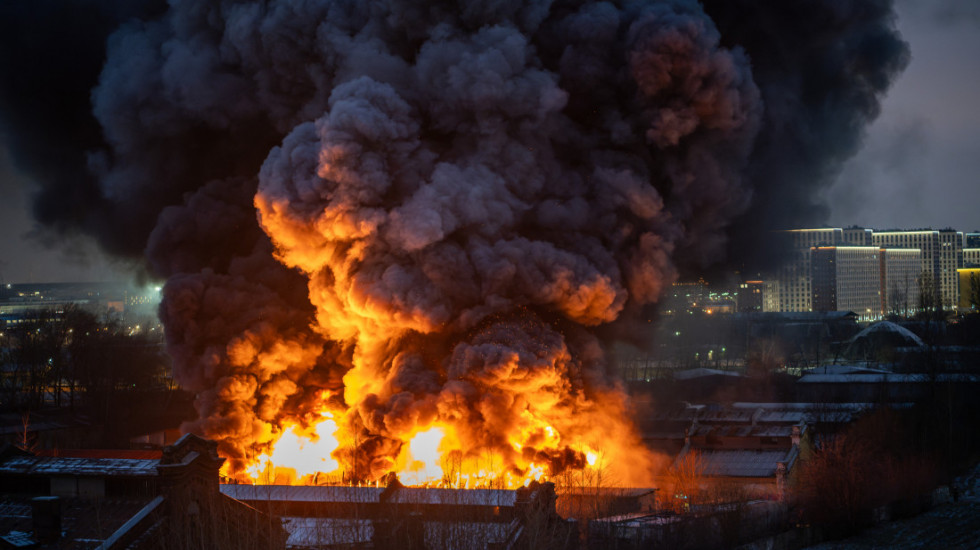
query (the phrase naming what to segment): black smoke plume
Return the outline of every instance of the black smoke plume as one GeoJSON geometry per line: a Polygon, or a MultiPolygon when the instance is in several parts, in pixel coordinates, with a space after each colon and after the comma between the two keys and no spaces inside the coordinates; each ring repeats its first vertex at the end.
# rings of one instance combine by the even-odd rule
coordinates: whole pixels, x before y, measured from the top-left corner
{"type": "Polygon", "coordinates": [[[725,1],[529,2],[171,1],[165,10],[159,3],[63,2],[35,12],[9,2],[2,7],[2,128],[19,162],[43,187],[35,202],[38,220],[59,230],[88,232],[115,254],[144,255],[150,270],[168,280],[161,312],[180,382],[198,395],[199,420],[187,428],[217,439],[237,467],[275,438],[285,419],[308,418],[325,405],[349,411],[344,421],[363,436],[360,460],[376,479],[413,428],[437,421],[458,425],[467,448],[504,447],[522,428],[531,444],[505,459],[513,468],[535,456],[568,456],[568,446],[547,449],[527,423],[527,415],[553,426],[569,441],[618,433],[629,440],[622,390],[610,375],[596,331],[624,330],[641,309],[654,303],[679,272],[743,260],[766,230],[822,216],[816,193],[855,150],[889,83],[907,62],[908,50],[895,31],[890,3],[875,0],[777,5],[725,1]],[[90,11],[99,24],[76,30],[70,14],[90,11]]]}

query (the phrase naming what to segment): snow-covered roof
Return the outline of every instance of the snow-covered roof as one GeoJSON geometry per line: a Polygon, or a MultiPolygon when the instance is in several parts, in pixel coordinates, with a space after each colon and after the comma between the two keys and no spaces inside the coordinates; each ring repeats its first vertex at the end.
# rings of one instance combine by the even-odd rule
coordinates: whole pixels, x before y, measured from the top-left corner
{"type": "Polygon", "coordinates": [[[851,338],[850,342],[853,343],[867,338],[885,334],[900,338],[905,345],[924,346],[924,342],[916,335],[907,329],[890,321],[880,321],[865,328],[851,338]]]}
{"type": "Polygon", "coordinates": [[[688,380],[712,376],[742,377],[741,373],[705,368],[696,368],[675,372],[673,376],[677,380],[688,380]]]}
{"type": "Polygon", "coordinates": [[[371,487],[325,486],[258,485],[221,484],[220,489],[223,494],[241,501],[300,502],[325,502],[358,503],[379,502],[379,496],[384,489],[371,487]]]}
{"type": "MultiPolygon", "coordinates": [[[[801,377],[796,383],[872,383],[876,384],[883,383],[925,383],[933,381],[927,374],[879,374],[846,374],[834,375],[808,374],[801,377]]],[[[964,382],[975,383],[980,382],[980,377],[971,374],[954,373],[950,374],[940,374],[935,377],[936,382],[964,382]]]]}
{"type": "Polygon", "coordinates": [[[771,477],[775,475],[778,462],[787,462],[789,453],[785,450],[701,450],[700,454],[706,475],[734,477],[771,477]]]}
{"type": "Polygon", "coordinates": [[[839,374],[888,374],[892,372],[885,369],[853,365],[823,365],[809,369],[806,373],[811,374],[838,375],[839,374]]]}
{"type": "MultiPolygon", "coordinates": [[[[384,488],[335,486],[242,485],[223,484],[219,487],[223,494],[241,501],[250,502],[289,502],[378,503],[384,488]]],[[[416,504],[443,504],[481,506],[494,506],[513,507],[516,502],[516,492],[508,490],[471,489],[465,490],[453,489],[400,487],[387,498],[387,503],[416,504]]]]}
{"type": "Polygon", "coordinates": [[[31,475],[110,476],[156,476],[159,460],[143,459],[78,458],[68,457],[15,456],[7,459],[0,464],[0,474],[31,475]]]}
{"type": "Polygon", "coordinates": [[[481,506],[499,506],[510,507],[515,505],[516,499],[516,491],[506,490],[474,489],[465,490],[434,488],[420,488],[404,487],[399,489],[386,501],[390,503],[438,504],[481,506]]]}

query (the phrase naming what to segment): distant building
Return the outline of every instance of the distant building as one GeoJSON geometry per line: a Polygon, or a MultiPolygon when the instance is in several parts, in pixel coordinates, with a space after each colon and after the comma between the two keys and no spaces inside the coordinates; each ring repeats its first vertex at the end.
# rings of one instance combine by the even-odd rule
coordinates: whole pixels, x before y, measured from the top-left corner
{"type": "Polygon", "coordinates": [[[857,227],[844,228],[797,229],[779,232],[772,243],[788,238],[791,244],[789,255],[777,270],[763,277],[762,288],[763,312],[794,312],[852,310],[859,314],[862,320],[873,320],[888,314],[909,315],[922,307],[941,307],[946,310],[954,310],[960,302],[960,286],[956,270],[968,265],[980,266],[980,234],[965,234],[952,229],[897,230],[879,231],[857,227]],[[878,306],[872,307],[869,302],[871,268],[867,261],[858,261],[860,247],[878,257],[878,306]],[[837,249],[851,249],[846,259],[837,257],[837,249]],[[923,290],[931,293],[923,297],[923,290]]]}
{"type": "Polygon", "coordinates": [[[960,293],[959,291],[960,299],[958,306],[960,309],[966,311],[973,310],[973,302],[975,285],[980,284],[980,268],[965,268],[957,270],[960,293]]]}
{"type": "Polygon", "coordinates": [[[881,276],[880,248],[876,247],[839,246],[835,247],[816,247],[811,249],[812,306],[814,311],[854,311],[863,322],[880,319],[882,315],[881,276]]]}
{"type": "Polygon", "coordinates": [[[810,271],[810,248],[800,248],[792,252],[792,257],[787,259],[775,274],[771,274],[764,279],[763,286],[763,312],[805,312],[812,311],[812,293],[810,271]]]}
{"type": "Polygon", "coordinates": [[[874,232],[872,237],[875,245],[890,248],[918,248],[921,252],[921,271],[926,278],[922,279],[925,286],[931,286],[936,293],[937,301],[945,309],[954,309],[959,301],[959,289],[955,270],[963,266],[963,233],[950,229],[945,229],[940,231],[928,230],[874,232]]]}
{"type": "Polygon", "coordinates": [[[816,229],[796,229],[784,231],[791,237],[794,248],[802,249],[808,249],[813,247],[828,246],[835,246],[844,243],[844,230],[837,228],[818,228],[816,229]]]}
{"type": "Polygon", "coordinates": [[[963,249],[964,237],[963,233],[950,229],[939,230],[940,241],[939,264],[940,264],[939,279],[941,290],[943,308],[953,310],[957,309],[960,299],[959,282],[957,273],[958,269],[963,267],[963,249]]]}
{"type": "Polygon", "coordinates": [[[980,248],[980,232],[968,232],[964,234],[964,248],[980,248]]]}
{"type": "Polygon", "coordinates": [[[881,292],[884,315],[892,314],[904,316],[908,316],[918,309],[920,302],[920,289],[919,278],[921,271],[921,251],[914,249],[882,248],[881,253],[881,292]]]}
{"type": "Polygon", "coordinates": [[[842,242],[847,245],[854,246],[872,246],[873,242],[872,238],[873,230],[857,227],[842,229],[842,242]]]}
{"type": "Polygon", "coordinates": [[[963,252],[964,263],[963,268],[980,267],[980,247],[975,248],[964,248],[963,252]]]}
{"type": "Polygon", "coordinates": [[[751,281],[746,281],[740,284],[737,296],[737,312],[743,313],[748,312],[763,311],[763,288],[764,284],[762,280],[753,280],[751,281]]]}

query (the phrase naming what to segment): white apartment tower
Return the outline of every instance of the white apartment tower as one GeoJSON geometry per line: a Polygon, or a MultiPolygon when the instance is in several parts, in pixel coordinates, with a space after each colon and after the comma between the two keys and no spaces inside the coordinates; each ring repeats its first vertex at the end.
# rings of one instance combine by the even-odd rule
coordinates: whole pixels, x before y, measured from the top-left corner
{"type": "Polygon", "coordinates": [[[943,308],[949,310],[955,310],[959,304],[960,293],[958,269],[963,268],[963,251],[964,237],[963,233],[950,229],[939,230],[940,245],[939,254],[940,271],[939,276],[943,308]]]}
{"type": "Polygon", "coordinates": [[[789,230],[781,233],[791,239],[792,255],[775,274],[765,279],[763,286],[763,311],[772,312],[789,312],[812,311],[811,263],[811,248],[822,246],[833,246],[843,242],[843,230],[839,228],[820,228],[789,230]]]}
{"type": "Polygon", "coordinates": [[[873,246],[872,236],[874,232],[870,229],[856,227],[842,229],[842,243],[846,245],[855,246],[873,246]]]}
{"type": "Polygon", "coordinates": [[[944,309],[953,309],[957,307],[959,296],[957,269],[963,267],[963,233],[950,229],[938,231],[929,230],[873,232],[872,238],[875,245],[885,248],[918,248],[921,252],[921,273],[926,274],[933,283],[940,303],[944,309]]]}
{"type": "Polygon", "coordinates": [[[868,246],[841,246],[839,247],[815,247],[811,249],[812,307],[814,311],[854,311],[862,321],[872,321],[880,319],[883,315],[883,305],[881,287],[881,251],[878,247],[868,246]]]}
{"type": "Polygon", "coordinates": [[[810,248],[800,248],[792,252],[792,257],[785,262],[773,275],[765,277],[762,287],[763,305],[763,312],[800,312],[812,311],[811,300],[810,248]]]}
{"type": "MultiPolygon", "coordinates": [[[[918,278],[926,277],[925,282],[927,287],[930,280],[938,282],[940,273],[939,262],[939,232],[932,230],[915,230],[911,231],[875,231],[872,237],[875,245],[884,248],[920,249],[920,266],[918,278]]],[[[937,300],[939,291],[938,284],[934,287],[937,292],[937,300]]],[[[916,304],[917,309],[920,304],[916,304]]]]}
{"type": "Polygon", "coordinates": [[[964,268],[971,268],[980,267],[980,248],[964,248],[963,250],[964,268]]]}
{"type": "Polygon", "coordinates": [[[921,252],[917,249],[881,248],[881,286],[882,292],[883,310],[886,315],[893,314],[904,316],[909,316],[917,310],[920,303],[920,293],[919,277],[921,273],[921,252]]]}

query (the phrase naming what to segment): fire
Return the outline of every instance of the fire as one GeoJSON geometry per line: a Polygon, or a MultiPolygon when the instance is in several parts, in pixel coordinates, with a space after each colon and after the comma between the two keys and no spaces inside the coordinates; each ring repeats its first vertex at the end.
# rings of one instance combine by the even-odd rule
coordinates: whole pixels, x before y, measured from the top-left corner
{"type": "MultiPolygon", "coordinates": [[[[599,453],[588,445],[566,445],[557,429],[528,413],[522,417],[528,421],[519,432],[519,439],[508,442],[514,456],[505,457],[492,450],[473,452],[463,448],[456,430],[449,424],[434,424],[418,430],[404,441],[391,470],[403,484],[417,486],[469,488],[499,488],[514,489],[538,481],[547,481],[557,474],[550,465],[532,457],[567,448],[582,458],[579,470],[598,468],[599,453]]],[[[353,481],[341,456],[352,440],[332,413],[324,412],[314,424],[305,428],[297,424],[286,427],[266,451],[258,455],[238,475],[227,471],[225,475],[244,483],[320,484],[353,481]]],[[[372,480],[355,480],[359,482],[382,482],[380,478],[372,480]]]]}
{"type": "Polygon", "coordinates": [[[322,419],[307,430],[297,425],[288,426],[273,445],[270,453],[261,453],[245,471],[252,481],[285,479],[290,482],[323,474],[336,474],[339,470],[340,464],[333,456],[339,445],[337,436],[339,429],[332,413],[321,413],[322,419]]]}

